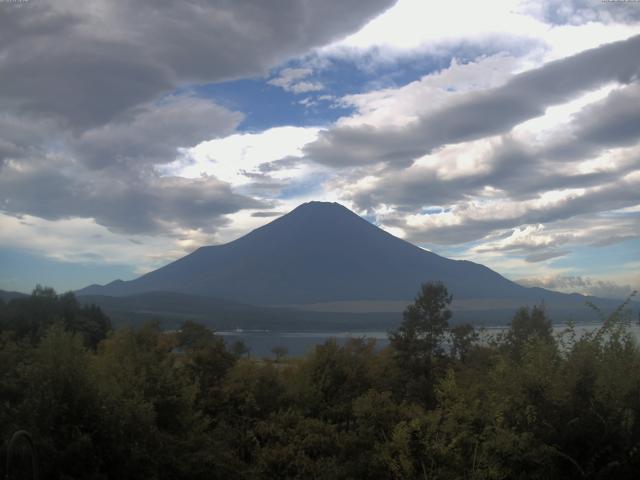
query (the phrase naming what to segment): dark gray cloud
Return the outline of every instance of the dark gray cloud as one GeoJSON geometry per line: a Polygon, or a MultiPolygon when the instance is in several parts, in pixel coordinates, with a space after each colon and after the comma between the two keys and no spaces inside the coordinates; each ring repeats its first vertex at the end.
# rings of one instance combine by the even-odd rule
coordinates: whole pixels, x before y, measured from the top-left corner
{"type": "Polygon", "coordinates": [[[0,179],[0,210],[16,215],[27,214],[50,220],[76,217],[91,218],[115,232],[132,234],[155,233],[166,233],[178,228],[189,228],[212,232],[226,223],[225,215],[246,208],[265,208],[263,203],[233,192],[229,184],[210,177],[187,179],[176,177],[127,177],[109,173],[97,175],[92,170],[83,170],[81,166],[70,167],[63,158],[45,158],[38,161],[32,160],[28,165],[6,166],[0,179]]]}
{"type": "Polygon", "coordinates": [[[267,174],[278,171],[283,169],[287,169],[292,168],[304,163],[304,160],[299,157],[291,156],[287,157],[273,161],[263,163],[258,166],[258,170],[263,174],[267,174]]]}
{"type": "Polygon", "coordinates": [[[377,128],[366,125],[358,127],[337,127],[320,133],[318,140],[306,146],[304,150],[307,159],[320,163],[338,167],[372,164],[380,162],[393,163],[403,166],[443,145],[473,140],[507,132],[520,123],[543,114],[547,107],[566,102],[589,90],[610,82],[628,84],[638,79],[640,71],[640,35],[627,40],[604,45],[542,66],[514,76],[504,85],[483,91],[467,93],[440,109],[426,115],[406,127],[377,128]]]}
{"type": "Polygon", "coordinates": [[[584,150],[581,152],[583,157],[589,157],[605,148],[613,146],[617,147],[631,145],[637,143],[640,138],[640,83],[636,83],[626,87],[615,90],[609,94],[607,98],[589,105],[577,114],[574,121],[575,131],[573,138],[574,142],[565,142],[574,144],[578,141],[584,150]]]}
{"type": "Polygon", "coordinates": [[[76,157],[92,168],[117,167],[128,167],[140,169],[145,165],[157,165],[175,160],[178,147],[186,148],[207,140],[232,133],[243,117],[240,113],[228,111],[209,101],[192,97],[176,96],[165,99],[159,103],[139,107],[128,116],[117,121],[86,131],[71,141],[72,149],[76,157]]]}
{"type": "Polygon", "coordinates": [[[331,0],[320,2],[309,0],[278,0],[274,2],[215,0],[184,0],[180,1],[128,0],[113,2],[101,0],[47,2],[34,0],[26,3],[22,8],[12,8],[8,3],[0,4],[0,71],[2,78],[0,101],[2,107],[60,117],[77,130],[104,124],[131,108],[150,101],[182,84],[192,82],[205,83],[261,74],[288,58],[346,35],[392,4],[392,0],[331,0]]]}
{"type": "Polygon", "coordinates": [[[640,152],[629,151],[625,159],[618,158],[609,168],[587,173],[580,173],[570,166],[575,163],[594,158],[613,148],[628,147],[637,144],[640,139],[640,100],[640,84],[635,83],[614,90],[606,98],[588,105],[574,116],[570,124],[557,132],[553,137],[540,146],[533,147],[524,143],[505,138],[500,146],[494,153],[491,172],[479,181],[484,185],[489,185],[507,192],[513,198],[533,198],[541,191],[568,188],[587,188],[612,182],[640,168],[640,152]]]}
{"type": "Polygon", "coordinates": [[[79,131],[107,123],[128,109],[152,100],[163,92],[171,91],[175,84],[170,72],[162,65],[148,62],[143,53],[130,48],[126,43],[82,38],[67,38],[66,31],[61,38],[54,37],[42,42],[25,37],[25,45],[8,46],[0,50],[0,70],[3,80],[3,86],[0,92],[0,105],[5,110],[30,113],[58,119],[67,123],[72,129],[79,131]]]}
{"type": "Polygon", "coordinates": [[[561,200],[538,205],[532,204],[520,209],[515,203],[498,209],[479,208],[473,203],[461,203],[455,206],[455,213],[462,220],[458,223],[448,224],[439,224],[435,223],[419,226],[408,224],[403,214],[383,216],[383,224],[401,228],[406,232],[408,241],[424,244],[460,244],[483,238],[492,232],[511,228],[521,225],[547,224],[584,215],[592,216],[596,214],[638,205],[639,201],[640,179],[615,182],[593,190],[589,190],[582,195],[570,196],[561,200]]]}
{"type": "MultiPolygon", "coordinates": [[[[10,155],[0,178],[0,211],[15,215],[29,214],[50,220],[74,217],[92,218],[98,223],[116,232],[129,234],[166,233],[181,229],[199,229],[212,233],[228,222],[225,216],[242,209],[271,208],[271,203],[252,199],[254,195],[284,189],[288,183],[275,181],[267,176],[262,183],[257,179],[246,188],[236,188],[213,177],[194,179],[160,176],[154,167],[173,160],[180,155],[177,147],[185,147],[232,132],[242,116],[235,112],[230,112],[207,100],[184,96],[173,96],[158,102],[137,107],[132,113],[106,125],[87,130],[80,135],[65,134],[63,129],[52,129],[52,136],[44,135],[29,148],[21,144],[20,156],[10,155]],[[47,145],[49,138],[64,138],[57,152],[47,145]]],[[[37,129],[27,122],[12,121],[14,137],[35,140],[37,136],[30,134],[37,129]]]]}
{"type": "Polygon", "coordinates": [[[9,2],[0,3],[0,211],[14,215],[28,214],[50,219],[77,217],[91,218],[112,230],[129,233],[155,233],[180,228],[198,228],[212,232],[226,222],[224,215],[246,208],[270,208],[265,204],[233,190],[230,185],[209,177],[194,180],[159,176],[156,166],[170,162],[180,155],[179,149],[232,132],[243,116],[183,92],[192,85],[260,75],[287,59],[347,35],[392,4],[394,0],[277,0],[273,1],[193,0],[88,0],[83,2],[30,0],[17,8],[9,2]]]}
{"type": "Polygon", "coordinates": [[[24,115],[18,116],[5,113],[0,113],[0,167],[9,160],[15,160],[27,158],[35,153],[41,151],[41,146],[49,141],[60,133],[60,126],[57,122],[36,117],[29,115],[24,115]]]}
{"type": "Polygon", "coordinates": [[[268,218],[281,216],[288,212],[276,211],[259,211],[261,212],[256,212],[252,213],[251,217],[262,218],[268,218]]]}
{"type": "Polygon", "coordinates": [[[512,199],[526,200],[535,198],[543,191],[573,188],[589,188],[611,183],[640,168],[640,149],[628,151],[625,158],[619,158],[607,168],[585,173],[581,173],[571,166],[578,162],[596,157],[608,149],[633,145],[640,140],[640,84],[635,83],[615,90],[602,100],[592,103],[575,115],[571,124],[541,145],[531,145],[515,139],[509,133],[493,143],[493,148],[482,160],[487,169],[449,179],[443,178],[430,168],[413,167],[397,171],[394,164],[387,164],[388,170],[371,186],[355,191],[350,198],[360,209],[369,210],[381,204],[391,204],[404,211],[415,211],[426,205],[449,205],[481,194],[488,185],[512,199]]]}
{"type": "Polygon", "coordinates": [[[175,160],[179,149],[232,131],[242,116],[224,109],[207,100],[181,96],[138,107],[117,121],[87,130],[80,135],[72,135],[59,122],[34,120],[31,116],[0,118],[0,139],[6,135],[7,140],[0,144],[0,158],[4,156],[0,186],[0,211],[14,215],[28,214],[51,220],[74,217],[92,218],[98,223],[114,231],[126,233],[160,233],[182,228],[195,228],[212,231],[226,223],[224,215],[246,208],[265,207],[262,203],[233,191],[230,185],[212,178],[186,179],[159,177],[153,166],[175,160]]]}
{"type": "Polygon", "coordinates": [[[472,198],[483,195],[483,189],[488,186],[496,188],[500,197],[523,201],[538,197],[541,192],[553,190],[596,187],[616,182],[627,174],[640,169],[640,151],[630,152],[619,165],[612,165],[610,169],[585,173],[577,173],[572,169],[559,170],[557,165],[527,152],[527,147],[505,137],[496,148],[489,162],[493,162],[488,170],[475,175],[471,174],[449,179],[443,178],[431,169],[414,167],[397,172],[391,171],[379,177],[377,181],[368,187],[355,190],[349,197],[360,210],[372,210],[381,205],[393,205],[399,210],[405,212],[415,212],[426,206],[445,206],[467,201],[472,198]]]}

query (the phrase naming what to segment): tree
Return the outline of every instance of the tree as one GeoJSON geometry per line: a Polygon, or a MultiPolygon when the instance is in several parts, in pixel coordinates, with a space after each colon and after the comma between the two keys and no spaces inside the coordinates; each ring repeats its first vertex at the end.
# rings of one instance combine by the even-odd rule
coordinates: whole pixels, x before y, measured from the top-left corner
{"type": "Polygon", "coordinates": [[[286,347],[282,346],[275,346],[271,350],[275,357],[275,359],[276,363],[280,363],[284,357],[288,355],[288,350],[286,347]]]}
{"type": "Polygon", "coordinates": [[[421,286],[420,291],[413,304],[409,305],[403,313],[403,322],[397,330],[390,333],[389,338],[391,347],[394,351],[396,362],[401,371],[400,380],[405,386],[408,396],[428,402],[433,401],[433,377],[434,357],[441,357],[443,353],[442,343],[448,327],[448,322],[451,317],[451,312],[448,307],[453,299],[442,282],[427,282],[421,286]]]}
{"type": "Polygon", "coordinates": [[[193,321],[184,321],[177,336],[177,346],[182,348],[186,354],[183,359],[183,363],[193,382],[198,387],[197,396],[199,405],[207,412],[217,409],[217,394],[224,377],[238,359],[233,353],[229,352],[223,338],[216,335],[210,328],[193,321]]]}
{"type": "Polygon", "coordinates": [[[250,357],[250,348],[246,345],[244,341],[238,340],[233,343],[231,347],[231,351],[236,358],[239,359],[245,356],[250,357]]]}
{"type": "Polygon", "coordinates": [[[553,330],[551,320],[547,317],[544,305],[534,306],[531,310],[527,307],[522,307],[518,309],[512,320],[506,336],[507,343],[513,355],[519,356],[524,346],[535,339],[545,342],[553,342],[553,330]]]}
{"type": "Polygon", "coordinates": [[[61,323],[67,331],[80,334],[86,346],[94,350],[100,341],[106,338],[111,328],[110,319],[96,305],[81,305],[72,292],[59,295],[51,288],[38,285],[29,297],[13,299],[6,307],[2,313],[0,320],[0,330],[11,332],[16,339],[27,339],[35,346],[44,336],[49,328],[56,323],[61,323]]]}
{"type": "Polygon", "coordinates": [[[79,333],[83,337],[85,345],[95,350],[99,342],[105,339],[111,330],[111,323],[109,317],[106,316],[99,307],[93,304],[81,306],[72,292],[68,292],[57,297],[61,309],[65,327],[70,331],[79,333]]]}
{"type": "Polygon", "coordinates": [[[213,331],[204,325],[190,320],[186,320],[182,324],[177,336],[178,346],[183,348],[187,351],[196,351],[206,347],[216,342],[216,337],[213,331]]]}
{"type": "Polygon", "coordinates": [[[469,324],[462,324],[453,327],[450,329],[451,337],[451,355],[456,358],[464,362],[472,346],[478,339],[478,335],[473,326],[469,324]]]}
{"type": "Polygon", "coordinates": [[[448,326],[448,322],[451,317],[451,313],[448,307],[453,299],[442,282],[427,282],[421,286],[421,290],[413,303],[406,308],[403,314],[403,321],[400,327],[390,334],[390,343],[401,355],[412,357],[429,357],[442,351],[442,341],[448,326]]]}
{"type": "Polygon", "coordinates": [[[99,435],[99,422],[95,413],[99,410],[99,400],[90,371],[90,353],[86,349],[81,334],[69,332],[60,322],[49,328],[37,347],[32,350],[27,365],[23,365],[17,372],[24,389],[24,399],[15,411],[19,422],[34,435],[39,455],[44,464],[42,473],[44,478],[88,478],[99,469],[100,450],[94,441],[99,435]]]}

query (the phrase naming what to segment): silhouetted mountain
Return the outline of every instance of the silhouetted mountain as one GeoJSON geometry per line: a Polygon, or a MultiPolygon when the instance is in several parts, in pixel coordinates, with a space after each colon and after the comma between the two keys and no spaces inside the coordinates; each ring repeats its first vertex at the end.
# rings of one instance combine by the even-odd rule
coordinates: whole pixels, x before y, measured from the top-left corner
{"type": "Polygon", "coordinates": [[[176,261],[131,281],[116,281],[104,286],[91,286],[76,292],[80,295],[122,296],[162,291],[217,298],[254,305],[294,305],[333,302],[412,300],[421,283],[430,280],[442,280],[454,297],[454,301],[468,304],[472,310],[475,301],[488,307],[513,308],[517,305],[544,301],[551,305],[571,308],[583,305],[586,297],[578,295],[567,295],[538,288],[524,288],[484,266],[468,261],[451,260],[415,246],[386,232],[337,203],[310,202],[232,242],[223,245],[203,247],[176,261]]]}

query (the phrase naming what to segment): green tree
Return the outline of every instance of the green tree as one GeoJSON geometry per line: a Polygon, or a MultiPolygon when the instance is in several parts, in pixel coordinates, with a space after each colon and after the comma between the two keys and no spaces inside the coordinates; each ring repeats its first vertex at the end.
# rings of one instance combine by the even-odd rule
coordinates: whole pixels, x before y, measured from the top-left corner
{"type": "Polygon", "coordinates": [[[469,324],[461,324],[455,326],[450,329],[451,337],[451,355],[464,363],[472,347],[478,340],[478,335],[473,326],[469,324]]]}
{"type": "Polygon", "coordinates": [[[212,330],[204,325],[190,320],[186,320],[182,324],[177,334],[178,347],[183,348],[188,351],[196,351],[209,346],[217,342],[217,338],[212,330]]]}
{"type": "Polygon", "coordinates": [[[45,478],[85,478],[100,472],[101,466],[100,456],[102,452],[96,442],[100,431],[98,394],[90,372],[90,354],[86,349],[79,334],[66,331],[59,322],[49,329],[37,347],[32,351],[27,363],[18,370],[18,377],[24,388],[24,400],[16,407],[16,416],[21,422],[21,427],[29,430],[35,438],[42,465],[41,475],[45,478]]]}
{"type": "Polygon", "coordinates": [[[353,419],[352,401],[370,389],[376,380],[377,375],[375,361],[375,341],[352,337],[343,347],[333,338],[315,348],[314,352],[307,356],[292,377],[290,384],[292,397],[299,401],[299,407],[313,415],[332,422],[343,424],[347,429],[353,419]]]}
{"type": "Polygon", "coordinates": [[[400,353],[412,357],[428,357],[442,352],[442,341],[452,314],[448,307],[453,299],[442,282],[428,282],[422,285],[419,293],[414,302],[405,309],[401,326],[390,334],[390,344],[400,353]]]}
{"type": "Polygon", "coordinates": [[[273,347],[272,352],[274,354],[276,363],[280,363],[284,357],[286,357],[288,353],[288,349],[286,347],[282,346],[277,346],[273,347]]]}
{"type": "Polygon", "coordinates": [[[57,322],[62,323],[66,330],[80,334],[86,346],[95,349],[98,343],[106,337],[111,329],[110,319],[96,305],[81,305],[72,292],[59,295],[51,288],[38,285],[29,297],[13,299],[4,309],[0,317],[0,331],[10,332],[16,339],[27,339],[35,346],[51,326],[57,322]]]}
{"type": "Polygon", "coordinates": [[[433,390],[435,378],[434,369],[438,360],[443,355],[443,342],[451,314],[449,306],[453,298],[441,282],[427,282],[421,286],[420,291],[413,304],[409,305],[403,313],[403,321],[398,329],[390,333],[389,338],[399,372],[399,380],[409,398],[423,401],[428,404],[434,401],[433,390]]]}
{"type": "Polygon", "coordinates": [[[553,342],[553,329],[551,320],[548,317],[544,305],[536,306],[531,309],[528,307],[522,307],[518,309],[513,318],[506,336],[506,342],[513,355],[517,357],[521,354],[525,345],[535,340],[539,340],[545,342],[553,342]]]}
{"type": "Polygon", "coordinates": [[[250,349],[243,340],[238,340],[233,343],[231,347],[231,351],[236,358],[237,359],[250,356],[250,349]]]}
{"type": "Polygon", "coordinates": [[[126,327],[120,329],[100,345],[93,367],[102,403],[100,410],[102,425],[100,436],[102,440],[102,455],[109,478],[189,478],[187,470],[192,465],[190,461],[191,455],[197,455],[207,445],[194,440],[207,428],[207,420],[198,409],[196,403],[197,388],[186,373],[181,356],[175,354],[175,337],[159,330],[159,323],[149,323],[136,330],[126,327]]]}
{"type": "Polygon", "coordinates": [[[183,364],[192,381],[197,387],[197,397],[199,406],[208,414],[214,414],[220,406],[220,390],[222,386],[224,377],[237,361],[235,354],[228,351],[223,338],[214,334],[210,328],[193,321],[185,321],[177,335],[177,346],[184,350],[183,364]]]}

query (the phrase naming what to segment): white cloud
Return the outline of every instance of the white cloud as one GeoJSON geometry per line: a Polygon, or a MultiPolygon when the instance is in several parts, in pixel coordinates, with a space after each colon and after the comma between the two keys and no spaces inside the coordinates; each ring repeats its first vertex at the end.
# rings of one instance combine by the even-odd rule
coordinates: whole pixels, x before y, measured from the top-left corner
{"type": "Polygon", "coordinates": [[[489,241],[473,248],[469,251],[480,253],[490,251],[515,251],[522,250],[526,251],[544,249],[556,247],[565,243],[573,238],[575,234],[567,233],[553,233],[546,231],[545,226],[541,224],[535,225],[528,225],[521,227],[515,227],[509,236],[493,241],[489,241]]]}
{"type": "Polygon", "coordinates": [[[429,113],[434,112],[460,96],[471,91],[496,87],[503,84],[520,66],[520,60],[505,54],[498,54],[477,59],[472,62],[461,64],[454,57],[449,67],[433,73],[428,74],[417,80],[398,88],[389,88],[344,96],[340,101],[344,106],[356,107],[356,114],[339,119],[337,126],[351,127],[365,125],[376,127],[404,127],[429,113]]]}
{"type": "MultiPolygon", "coordinates": [[[[187,151],[187,160],[179,160],[167,166],[165,172],[188,178],[197,178],[203,175],[210,175],[236,186],[249,184],[255,180],[249,174],[259,172],[259,166],[284,158],[301,156],[304,145],[315,140],[320,129],[313,127],[294,127],[290,126],[269,129],[259,133],[240,133],[201,143],[187,151]]],[[[311,166],[304,164],[276,170],[270,177],[277,179],[284,179],[294,176],[299,176],[307,174],[311,166]]]]}
{"type": "Polygon", "coordinates": [[[577,293],[605,298],[611,298],[624,299],[632,293],[633,289],[630,285],[623,285],[610,281],[579,276],[573,276],[554,275],[538,278],[526,278],[518,280],[520,284],[533,287],[540,287],[567,293],[577,293]]]}
{"type": "MultiPolygon", "coordinates": [[[[320,50],[326,55],[359,57],[363,51],[374,52],[383,61],[390,61],[399,56],[406,55],[429,54],[444,55],[451,47],[479,44],[489,47],[502,44],[506,46],[528,43],[539,47],[533,50],[526,49],[530,60],[534,64],[571,55],[602,44],[624,39],[637,34],[637,25],[618,23],[614,27],[602,23],[594,16],[593,21],[576,24],[551,24],[531,8],[532,2],[524,0],[496,0],[489,2],[426,2],[422,0],[400,0],[397,4],[370,22],[357,32],[320,50]]],[[[594,11],[604,9],[603,4],[599,2],[592,5],[594,11]]],[[[538,6],[548,2],[536,2],[538,6]]]]}
{"type": "Polygon", "coordinates": [[[286,91],[298,94],[316,91],[323,90],[324,86],[319,82],[315,82],[306,80],[313,72],[313,70],[309,68],[285,68],[279,72],[279,75],[268,81],[269,84],[280,87],[286,91]]]}
{"type": "Polygon", "coordinates": [[[520,35],[524,33],[539,36],[542,32],[543,25],[532,17],[521,14],[515,11],[520,2],[509,0],[497,0],[490,2],[427,2],[419,0],[401,0],[393,7],[370,22],[359,31],[326,49],[343,48],[368,49],[374,47],[391,50],[412,50],[432,46],[436,42],[451,41],[462,37],[476,40],[479,35],[501,32],[520,35]]]}
{"type": "Polygon", "coordinates": [[[0,244],[5,247],[25,250],[44,257],[63,262],[126,265],[136,266],[142,270],[157,268],[192,251],[193,246],[180,239],[188,232],[175,230],[173,236],[147,235],[124,235],[112,232],[89,218],[75,218],[52,221],[24,214],[21,218],[0,214],[0,244]]]}

